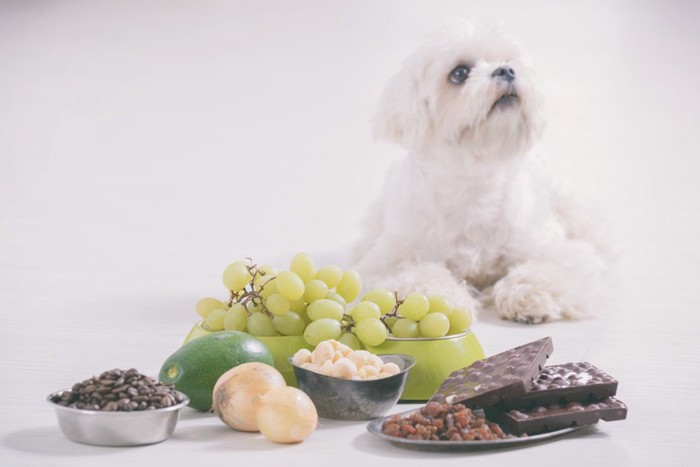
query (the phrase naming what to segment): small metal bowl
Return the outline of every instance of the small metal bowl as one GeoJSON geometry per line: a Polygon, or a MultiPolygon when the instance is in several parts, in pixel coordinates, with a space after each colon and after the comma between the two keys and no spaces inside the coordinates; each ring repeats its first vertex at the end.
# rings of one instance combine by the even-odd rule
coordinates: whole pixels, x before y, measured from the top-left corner
{"type": "Polygon", "coordinates": [[[179,411],[189,403],[189,399],[182,393],[183,401],[173,406],[157,409],[126,412],[122,411],[107,411],[87,410],[65,407],[53,402],[53,398],[60,397],[65,390],[52,393],[46,399],[55,409],[59,425],[65,436],[74,441],[85,444],[104,446],[132,446],[152,444],[164,441],[172,434],[178,421],[179,411]]]}
{"type": "Polygon", "coordinates": [[[343,420],[367,420],[382,416],[396,404],[400,397],[409,371],[415,364],[415,358],[409,355],[397,354],[385,354],[380,356],[384,363],[392,362],[399,366],[400,373],[384,378],[373,380],[351,380],[331,377],[302,368],[293,364],[294,372],[300,389],[306,393],[314,403],[319,416],[332,419],[343,420]]]}

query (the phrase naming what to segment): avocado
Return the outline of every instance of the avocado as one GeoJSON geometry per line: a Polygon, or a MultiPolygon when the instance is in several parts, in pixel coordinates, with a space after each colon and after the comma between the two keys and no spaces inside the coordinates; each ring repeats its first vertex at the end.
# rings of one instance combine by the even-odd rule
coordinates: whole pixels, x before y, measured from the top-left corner
{"type": "Polygon", "coordinates": [[[166,384],[173,384],[175,389],[187,395],[190,399],[189,406],[201,411],[209,411],[212,406],[212,394],[214,386],[220,376],[231,368],[243,363],[255,361],[273,365],[274,361],[271,352],[260,340],[249,334],[237,331],[221,331],[208,334],[188,342],[166,359],[159,373],[159,380],[166,384]]]}

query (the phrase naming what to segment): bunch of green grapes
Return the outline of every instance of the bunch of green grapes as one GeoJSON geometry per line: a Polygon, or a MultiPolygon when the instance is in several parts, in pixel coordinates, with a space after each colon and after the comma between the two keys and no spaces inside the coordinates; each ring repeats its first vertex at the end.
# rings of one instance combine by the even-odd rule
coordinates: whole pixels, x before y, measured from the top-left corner
{"type": "Polygon", "coordinates": [[[348,324],[344,319],[347,304],[355,300],[362,290],[362,282],[359,274],[353,270],[343,270],[337,266],[328,266],[317,268],[312,258],[307,253],[299,253],[292,259],[289,270],[279,271],[268,265],[258,266],[250,261],[238,261],[228,265],[223,274],[223,284],[231,293],[227,303],[215,298],[208,297],[200,300],[196,305],[197,313],[204,318],[204,327],[209,330],[232,330],[245,331],[255,336],[303,335],[306,341],[314,345],[324,340],[335,339],[360,347],[353,334],[343,336],[348,329],[348,324]]]}
{"type": "Polygon", "coordinates": [[[351,330],[363,344],[370,346],[380,345],[390,336],[400,338],[432,338],[461,333],[469,329],[472,321],[471,313],[467,308],[454,306],[445,297],[438,295],[426,295],[419,293],[411,293],[402,299],[398,299],[398,294],[385,289],[374,289],[366,294],[359,303],[347,312],[352,323],[351,330]]]}
{"type": "Polygon", "coordinates": [[[379,346],[390,336],[401,338],[437,337],[464,332],[471,326],[471,312],[465,308],[452,306],[444,296],[412,293],[400,300],[396,292],[383,289],[370,290],[356,305],[347,306],[359,297],[362,287],[361,276],[354,270],[343,270],[336,265],[317,268],[312,258],[306,253],[299,253],[292,259],[289,270],[279,272],[269,265],[258,266],[250,261],[239,261],[231,264],[224,270],[223,283],[230,292],[228,303],[210,297],[199,300],[196,311],[205,319],[204,327],[209,330],[232,330],[245,331],[255,336],[302,336],[313,347],[325,340],[336,339],[354,349],[360,349],[362,344],[369,346],[379,346]]]}

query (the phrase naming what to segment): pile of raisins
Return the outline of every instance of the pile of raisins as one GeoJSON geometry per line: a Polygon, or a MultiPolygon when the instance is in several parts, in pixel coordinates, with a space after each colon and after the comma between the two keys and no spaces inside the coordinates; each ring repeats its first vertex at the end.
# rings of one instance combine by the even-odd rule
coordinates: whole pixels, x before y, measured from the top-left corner
{"type": "Polygon", "coordinates": [[[498,424],[490,422],[470,409],[461,404],[454,405],[432,402],[406,417],[395,415],[386,420],[383,425],[383,433],[390,436],[419,440],[448,441],[492,440],[514,438],[514,436],[503,432],[498,424]]]}

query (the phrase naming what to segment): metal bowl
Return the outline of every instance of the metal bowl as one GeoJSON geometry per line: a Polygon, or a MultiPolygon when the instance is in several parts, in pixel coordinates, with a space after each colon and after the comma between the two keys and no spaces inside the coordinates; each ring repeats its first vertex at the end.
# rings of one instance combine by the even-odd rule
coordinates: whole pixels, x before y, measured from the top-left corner
{"type": "Polygon", "coordinates": [[[409,371],[415,364],[415,358],[409,355],[397,354],[385,354],[380,357],[385,363],[392,362],[399,366],[400,373],[384,378],[373,380],[349,380],[328,376],[308,370],[292,364],[299,388],[307,394],[315,404],[318,414],[322,417],[340,420],[367,420],[382,416],[386,413],[396,404],[400,397],[409,371]]]}
{"type": "Polygon", "coordinates": [[[126,412],[120,411],[107,411],[87,410],[65,407],[53,402],[53,398],[60,397],[63,392],[69,390],[63,390],[52,393],[46,399],[55,409],[59,425],[65,436],[74,441],[85,444],[104,446],[132,446],[152,444],[164,441],[172,434],[178,421],[179,411],[189,403],[189,399],[182,393],[183,401],[173,406],[157,409],[126,412]]]}

